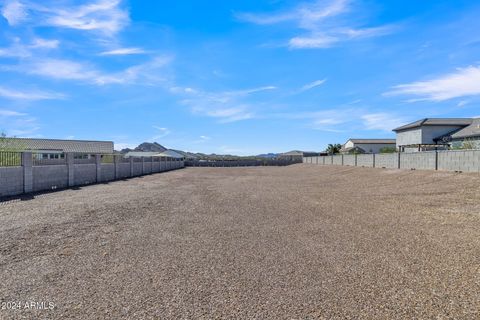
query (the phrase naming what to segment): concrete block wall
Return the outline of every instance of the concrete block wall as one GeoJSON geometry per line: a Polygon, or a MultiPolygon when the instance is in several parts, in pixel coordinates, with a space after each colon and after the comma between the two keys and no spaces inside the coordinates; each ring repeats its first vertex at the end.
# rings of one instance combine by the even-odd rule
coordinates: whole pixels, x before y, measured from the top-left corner
{"type": "Polygon", "coordinates": [[[151,174],[152,172],[152,162],[150,161],[148,162],[144,162],[144,165],[143,174],[151,174]]]}
{"type": "Polygon", "coordinates": [[[81,185],[92,184],[97,182],[97,165],[95,164],[75,164],[74,167],[74,185],[81,185]]]}
{"type": "Polygon", "coordinates": [[[374,167],[374,155],[372,154],[358,154],[357,157],[357,166],[362,167],[374,167]]]}
{"type": "Polygon", "coordinates": [[[344,155],[344,165],[347,166],[355,166],[356,162],[356,156],[354,155],[344,155]]]}
{"type": "Polygon", "coordinates": [[[153,162],[152,163],[152,173],[156,173],[160,172],[160,163],[159,161],[155,161],[153,162]]]}
{"type": "Polygon", "coordinates": [[[19,167],[0,167],[0,197],[5,196],[9,196],[18,194],[23,193],[23,184],[24,176],[23,169],[20,165],[19,167]]]}
{"type": "Polygon", "coordinates": [[[438,151],[438,170],[452,171],[473,172],[480,172],[480,150],[472,150],[458,151],[438,151]]]}
{"type": "Polygon", "coordinates": [[[133,167],[133,176],[138,176],[142,175],[143,166],[142,162],[134,162],[133,167]]]}
{"type": "Polygon", "coordinates": [[[119,168],[118,169],[118,174],[117,178],[122,179],[130,177],[131,172],[130,171],[130,163],[118,163],[119,168]]]}
{"type": "Polygon", "coordinates": [[[392,153],[390,154],[376,154],[375,157],[375,167],[380,168],[399,168],[398,163],[398,154],[396,153],[392,153]]]}
{"type": "MultiPolygon", "coordinates": [[[[0,197],[19,195],[23,193],[60,189],[73,186],[97,183],[132,177],[132,170],[135,176],[157,172],[166,171],[166,161],[140,162],[125,162],[116,157],[114,159],[114,163],[101,163],[101,155],[95,155],[95,162],[87,163],[86,161],[82,163],[75,163],[74,155],[70,153],[66,155],[66,159],[65,164],[56,164],[33,166],[32,153],[26,152],[22,154],[22,165],[15,167],[0,167],[0,197]]],[[[176,169],[184,167],[184,161],[169,161],[171,169],[176,169]]]]}
{"type": "Polygon", "coordinates": [[[33,166],[33,187],[32,191],[51,190],[59,189],[68,187],[68,169],[67,165],[47,165],[43,166],[33,166]]]}
{"type": "MultiPolygon", "coordinates": [[[[480,173],[480,150],[449,150],[447,151],[434,151],[407,153],[408,152],[387,154],[371,154],[343,155],[343,166],[355,166],[398,169],[436,170],[468,172],[480,173]]],[[[334,155],[336,156],[305,157],[302,162],[305,163],[312,163],[322,165],[337,165],[341,164],[341,155],[334,155]]]]}
{"type": "Polygon", "coordinates": [[[431,170],[436,170],[436,152],[417,152],[413,153],[400,153],[400,169],[408,169],[431,170]]]}
{"type": "Polygon", "coordinates": [[[115,180],[115,168],[114,164],[101,164],[101,182],[105,182],[115,180]]]}
{"type": "Polygon", "coordinates": [[[333,156],[332,157],[332,164],[335,165],[342,165],[343,159],[343,155],[335,155],[333,156]]]}

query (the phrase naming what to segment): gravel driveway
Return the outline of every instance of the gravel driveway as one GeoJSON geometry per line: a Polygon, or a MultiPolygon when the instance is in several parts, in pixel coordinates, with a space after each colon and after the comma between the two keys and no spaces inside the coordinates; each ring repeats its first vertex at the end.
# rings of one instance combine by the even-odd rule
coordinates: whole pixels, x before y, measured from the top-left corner
{"type": "Polygon", "coordinates": [[[406,171],[299,164],[287,167],[213,168],[191,168],[121,181],[40,195],[33,198],[0,203],[0,300],[5,310],[0,310],[0,319],[174,319],[178,318],[339,319],[426,319],[437,318],[480,319],[480,175],[419,171],[406,171]],[[18,302],[20,309],[12,310],[18,302]]]}

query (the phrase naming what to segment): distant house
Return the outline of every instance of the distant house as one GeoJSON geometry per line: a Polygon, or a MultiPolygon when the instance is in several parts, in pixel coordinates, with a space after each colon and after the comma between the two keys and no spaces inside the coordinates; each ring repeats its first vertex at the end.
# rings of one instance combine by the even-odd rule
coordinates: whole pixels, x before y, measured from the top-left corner
{"type": "Polygon", "coordinates": [[[57,159],[64,158],[64,153],[70,152],[88,155],[93,154],[113,154],[114,150],[114,145],[112,141],[96,141],[74,140],[44,139],[22,138],[5,138],[0,140],[0,149],[7,149],[12,148],[19,151],[30,151],[34,153],[36,158],[41,159],[57,159]]]}
{"type": "Polygon", "coordinates": [[[321,154],[319,152],[305,151],[294,150],[289,152],[281,153],[278,156],[279,160],[280,159],[292,161],[302,161],[304,156],[305,157],[318,156],[321,154]]]}
{"type": "Polygon", "coordinates": [[[181,154],[173,150],[168,150],[168,149],[162,152],[153,152],[135,151],[131,151],[125,154],[124,156],[125,158],[134,157],[168,157],[178,159],[185,159],[184,155],[181,154]]]}
{"type": "Polygon", "coordinates": [[[436,140],[441,142],[445,141],[450,143],[450,147],[455,148],[460,148],[464,146],[467,141],[470,147],[474,149],[480,149],[480,118],[474,118],[469,126],[464,127],[458,130],[438,138],[436,140]]]}
{"type": "Polygon", "coordinates": [[[349,139],[343,146],[340,152],[343,153],[380,153],[382,149],[387,148],[396,148],[396,139],[349,139]]]}
{"type": "Polygon", "coordinates": [[[406,151],[422,151],[444,149],[448,149],[462,144],[467,139],[471,139],[474,145],[480,145],[480,119],[464,118],[425,118],[397,128],[393,130],[397,134],[396,145],[399,151],[403,152],[406,151]]]}

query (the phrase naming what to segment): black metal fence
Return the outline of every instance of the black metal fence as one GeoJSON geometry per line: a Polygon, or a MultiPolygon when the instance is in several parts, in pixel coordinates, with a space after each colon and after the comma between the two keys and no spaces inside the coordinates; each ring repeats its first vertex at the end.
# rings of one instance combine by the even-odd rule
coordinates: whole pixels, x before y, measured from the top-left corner
{"type": "Polygon", "coordinates": [[[32,162],[34,166],[51,165],[57,165],[66,164],[66,155],[63,153],[52,154],[36,153],[32,153],[32,162]]]}
{"type": "Polygon", "coordinates": [[[0,167],[4,167],[21,166],[22,164],[22,153],[20,152],[0,151],[0,167]]]}
{"type": "Polygon", "coordinates": [[[297,163],[301,163],[301,160],[279,159],[247,159],[243,160],[185,160],[185,166],[196,167],[236,167],[259,166],[285,166],[297,163]]]}

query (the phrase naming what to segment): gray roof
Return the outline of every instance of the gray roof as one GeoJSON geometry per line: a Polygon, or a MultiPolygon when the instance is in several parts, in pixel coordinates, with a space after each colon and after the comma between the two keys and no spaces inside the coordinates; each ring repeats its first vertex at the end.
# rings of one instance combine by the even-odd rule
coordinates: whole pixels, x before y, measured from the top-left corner
{"type": "Polygon", "coordinates": [[[9,145],[14,145],[17,149],[32,151],[40,150],[49,151],[47,150],[56,151],[68,152],[87,153],[95,153],[112,154],[114,150],[114,145],[112,141],[96,141],[74,140],[43,139],[24,138],[5,138],[2,143],[9,145]]]}
{"type": "Polygon", "coordinates": [[[468,118],[426,118],[419,120],[394,129],[392,131],[398,131],[415,128],[428,125],[433,126],[457,126],[461,127],[470,125],[474,119],[468,118]]]}
{"type": "Polygon", "coordinates": [[[452,134],[450,136],[454,139],[459,139],[480,136],[480,118],[475,118],[470,125],[459,130],[452,134]]]}
{"type": "Polygon", "coordinates": [[[131,157],[145,157],[160,156],[159,153],[160,152],[153,152],[135,151],[131,151],[127,153],[126,153],[124,157],[126,158],[131,157]]]}
{"type": "Polygon", "coordinates": [[[131,151],[127,153],[126,153],[124,157],[128,158],[129,157],[163,157],[180,158],[184,158],[184,155],[172,150],[166,150],[162,152],[151,152],[135,151],[131,151]]]}
{"type": "Polygon", "coordinates": [[[166,150],[158,154],[161,156],[163,156],[175,158],[184,158],[185,156],[173,150],[166,150]]]}
{"type": "Polygon", "coordinates": [[[354,143],[361,144],[396,144],[396,139],[350,139],[346,142],[351,141],[354,143]]]}

